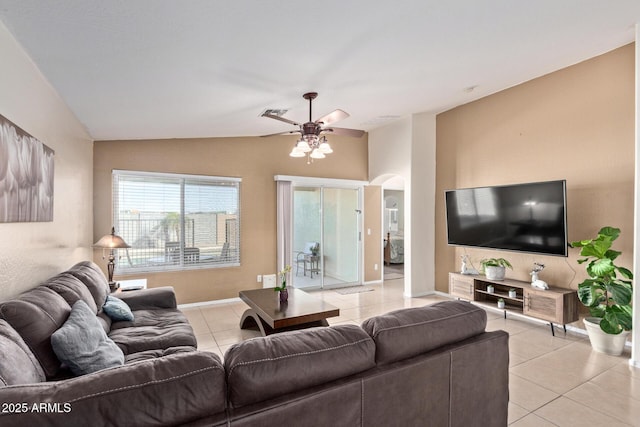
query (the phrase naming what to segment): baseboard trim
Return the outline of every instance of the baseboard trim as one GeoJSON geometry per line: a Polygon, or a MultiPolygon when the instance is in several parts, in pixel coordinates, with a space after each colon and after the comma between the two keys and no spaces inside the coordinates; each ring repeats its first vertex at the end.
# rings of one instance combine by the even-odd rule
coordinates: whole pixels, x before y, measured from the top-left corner
{"type": "Polygon", "coordinates": [[[238,296],[234,298],[231,298],[219,300],[212,300],[208,301],[191,303],[181,304],[177,306],[179,309],[188,308],[193,308],[205,306],[218,305],[226,304],[231,303],[241,302],[241,300],[238,296]]]}

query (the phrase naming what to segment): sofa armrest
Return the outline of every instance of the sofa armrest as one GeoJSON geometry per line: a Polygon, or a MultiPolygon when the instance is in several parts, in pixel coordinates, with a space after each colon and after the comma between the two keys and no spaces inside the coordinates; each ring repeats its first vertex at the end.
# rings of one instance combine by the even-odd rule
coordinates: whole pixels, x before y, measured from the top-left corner
{"type": "Polygon", "coordinates": [[[161,308],[177,308],[177,303],[173,287],[168,286],[166,287],[162,287],[130,291],[119,292],[114,296],[126,302],[132,310],[156,309],[161,308]]]}
{"type": "Polygon", "coordinates": [[[219,357],[212,352],[192,351],[133,363],[66,380],[0,388],[0,403],[5,410],[0,412],[0,426],[51,425],[90,425],[94,426],[121,425],[181,425],[204,417],[224,419],[226,403],[225,373],[219,357]]]}

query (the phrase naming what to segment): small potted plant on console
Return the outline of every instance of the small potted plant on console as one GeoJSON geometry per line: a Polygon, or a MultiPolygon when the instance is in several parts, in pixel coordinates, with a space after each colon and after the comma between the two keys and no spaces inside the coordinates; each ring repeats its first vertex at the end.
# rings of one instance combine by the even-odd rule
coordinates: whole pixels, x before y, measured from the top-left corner
{"type": "Polygon", "coordinates": [[[492,280],[503,280],[505,276],[506,267],[512,269],[512,265],[506,259],[502,258],[486,258],[481,261],[481,265],[487,279],[492,280]]]}
{"type": "Polygon", "coordinates": [[[622,253],[611,248],[613,241],[617,239],[620,233],[620,229],[611,227],[603,227],[593,239],[582,240],[570,243],[571,247],[581,248],[580,255],[585,258],[578,259],[578,263],[582,264],[587,263],[586,271],[589,277],[578,285],[578,297],[582,304],[589,308],[591,316],[584,319],[585,324],[593,349],[599,352],[615,355],[620,355],[623,351],[627,336],[632,328],[632,272],[626,268],[615,265],[614,260],[622,253]]]}

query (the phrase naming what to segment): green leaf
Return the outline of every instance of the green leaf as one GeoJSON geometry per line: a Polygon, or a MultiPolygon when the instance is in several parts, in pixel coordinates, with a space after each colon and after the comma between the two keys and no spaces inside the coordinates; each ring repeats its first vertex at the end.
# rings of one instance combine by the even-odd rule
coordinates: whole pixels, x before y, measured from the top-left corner
{"type": "Polygon", "coordinates": [[[611,298],[615,301],[616,304],[627,305],[631,303],[632,295],[632,287],[628,284],[617,282],[612,282],[607,285],[607,291],[611,294],[611,298]]]}
{"type": "Polygon", "coordinates": [[[610,249],[605,252],[604,257],[609,259],[612,261],[616,259],[621,253],[622,252],[610,249]]]}
{"type": "Polygon", "coordinates": [[[623,267],[617,267],[617,269],[620,273],[623,276],[628,279],[633,279],[633,273],[629,270],[623,267]]]}
{"type": "Polygon", "coordinates": [[[585,286],[580,285],[577,292],[578,293],[578,297],[582,304],[588,307],[595,307],[599,304],[600,300],[598,293],[599,287],[593,285],[589,285],[585,286]]]}
{"type": "Polygon", "coordinates": [[[611,274],[615,272],[615,266],[611,260],[607,258],[603,258],[598,260],[590,265],[588,269],[590,271],[590,275],[595,276],[606,276],[611,274]]]}
{"type": "Polygon", "coordinates": [[[607,226],[602,228],[601,229],[598,233],[598,236],[605,236],[609,238],[613,241],[617,239],[620,234],[621,230],[618,228],[607,226]]]}
{"type": "Polygon", "coordinates": [[[570,246],[574,248],[581,247],[585,246],[591,243],[591,242],[590,238],[589,240],[584,240],[572,242],[571,241],[570,246]]]}
{"type": "Polygon", "coordinates": [[[603,243],[595,240],[590,244],[582,247],[580,254],[581,256],[588,257],[602,258],[610,246],[603,245],[603,243]]]}
{"type": "Polygon", "coordinates": [[[601,329],[607,333],[614,334],[618,334],[624,330],[631,330],[632,326],[632,321],[631,308],[628,306],[621,307],[623,306],[614,305],[607,308],[606,312],[601,322],[601,329]]]}
{"type": "Polygon", "coordinates": [[[615,319],[608,319],[605,314],[605,317],[601,319],[600,326],[601,330],[608,334],[611,334],[616,335],[621,333],[623,329],[622,328],[615,319]]]}
{"type": "Polygon", "coordinates": [[[606,306],[604,305],[596,305],[595,307],[591,307],[589,308],[591,316],[595,317],[602,318],[604,317],[606,312],[605,310],[606,306]]]}
{"type": "Polygon", "coordinates": [[[631,330],[633,326],[633,308],[629,305],[616,305],[612,307],[616,310],[620,310],[620,314],[618,316],[621,326],[626,330],[631,330]]]}

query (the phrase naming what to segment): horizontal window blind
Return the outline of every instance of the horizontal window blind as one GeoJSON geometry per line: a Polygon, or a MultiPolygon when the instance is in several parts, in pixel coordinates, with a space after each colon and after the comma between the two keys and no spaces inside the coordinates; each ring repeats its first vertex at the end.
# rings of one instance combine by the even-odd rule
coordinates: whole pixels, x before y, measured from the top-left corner
{"type": "Polygon", "coordinates": [[[116,232],[132,247],[126,250],[126,256],[119,254],[121,259],[116,268],[119,273],[206,268],[240,265],[240,179],[219,177],[114,170],[112,174],[113,188],[113,216],[116,232]]]}

